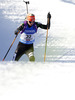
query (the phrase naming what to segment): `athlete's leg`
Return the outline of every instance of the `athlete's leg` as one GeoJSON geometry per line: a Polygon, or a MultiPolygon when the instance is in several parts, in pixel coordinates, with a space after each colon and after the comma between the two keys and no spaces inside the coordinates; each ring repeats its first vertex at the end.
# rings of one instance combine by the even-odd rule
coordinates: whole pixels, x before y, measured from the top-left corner
{"type": "Polygon", "coordinates": [[[24,53],[23,53],[16,49],[15,53],[13,57],[13,61],[18,61],[24,53]]]}
{"type": "Polygon", "coordinates": [[[31,61],[35,61],[34,52],[33,44],[26,52],[25,54],[28,56],[30,62],[31,61]]]}
{"type": "Polygon", "coordinates": [[[30,52],[28,53],[29,61],[35,61],[34,52],[30,52]]]}
{"type": "Polygon", "coordinates": [[[22,43],[19,42],[19,43],[16,50],[12,60],[14,61],[18,61],[24,53],[24,49],[23,48],[22,43]]]}

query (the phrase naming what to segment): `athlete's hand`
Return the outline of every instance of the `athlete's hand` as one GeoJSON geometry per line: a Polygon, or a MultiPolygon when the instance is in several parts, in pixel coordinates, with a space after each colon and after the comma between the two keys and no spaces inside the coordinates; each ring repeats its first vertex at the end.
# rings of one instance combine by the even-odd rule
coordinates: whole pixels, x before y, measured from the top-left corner
{"type": "Polygon", "coordinates": [[[50,20],[51,16],[50,11],[47,15],[47,19],[48,17],[50,20]]]}
{"type": "Polygon", "coordinates": [[[14,33],[16,34],[14,35],[18,35],[18,31],[19,32],[17,29],[14,33]]]}

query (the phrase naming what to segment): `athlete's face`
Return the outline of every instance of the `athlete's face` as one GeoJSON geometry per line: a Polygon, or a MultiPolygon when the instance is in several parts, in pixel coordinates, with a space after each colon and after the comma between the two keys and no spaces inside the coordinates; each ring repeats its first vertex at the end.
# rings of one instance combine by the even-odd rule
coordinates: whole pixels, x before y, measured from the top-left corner
{"type": "Polygon", "coordinates": [[[34,23],[34,21],[28,21],[29,26],[32,26],[34,23]]]}

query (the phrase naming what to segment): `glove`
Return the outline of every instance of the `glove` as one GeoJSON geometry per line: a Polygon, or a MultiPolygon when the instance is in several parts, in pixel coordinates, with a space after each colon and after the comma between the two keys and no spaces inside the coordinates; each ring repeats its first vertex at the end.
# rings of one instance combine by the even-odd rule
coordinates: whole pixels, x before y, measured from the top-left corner
{"type": "Polygon", "coordinates": [[[18,31],[19,32],[17,29],[14,33],[16,34],[14,35],[18,35],[18,31]]]}
{"type": "Polygon", "coordinates": [[[47,15],[47,19],[48,17],[50,20],[51,16],[50,11],[47,15]]]}

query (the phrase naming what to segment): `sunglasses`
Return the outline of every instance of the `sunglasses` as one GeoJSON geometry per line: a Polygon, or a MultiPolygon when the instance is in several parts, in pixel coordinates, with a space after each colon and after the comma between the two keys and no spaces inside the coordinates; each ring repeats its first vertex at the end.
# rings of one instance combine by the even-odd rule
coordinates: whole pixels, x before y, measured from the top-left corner
{"type": "Polygon", "coordinates": [[[33,21],[29,21],[30,24],[35,22],[33,21]]]}

